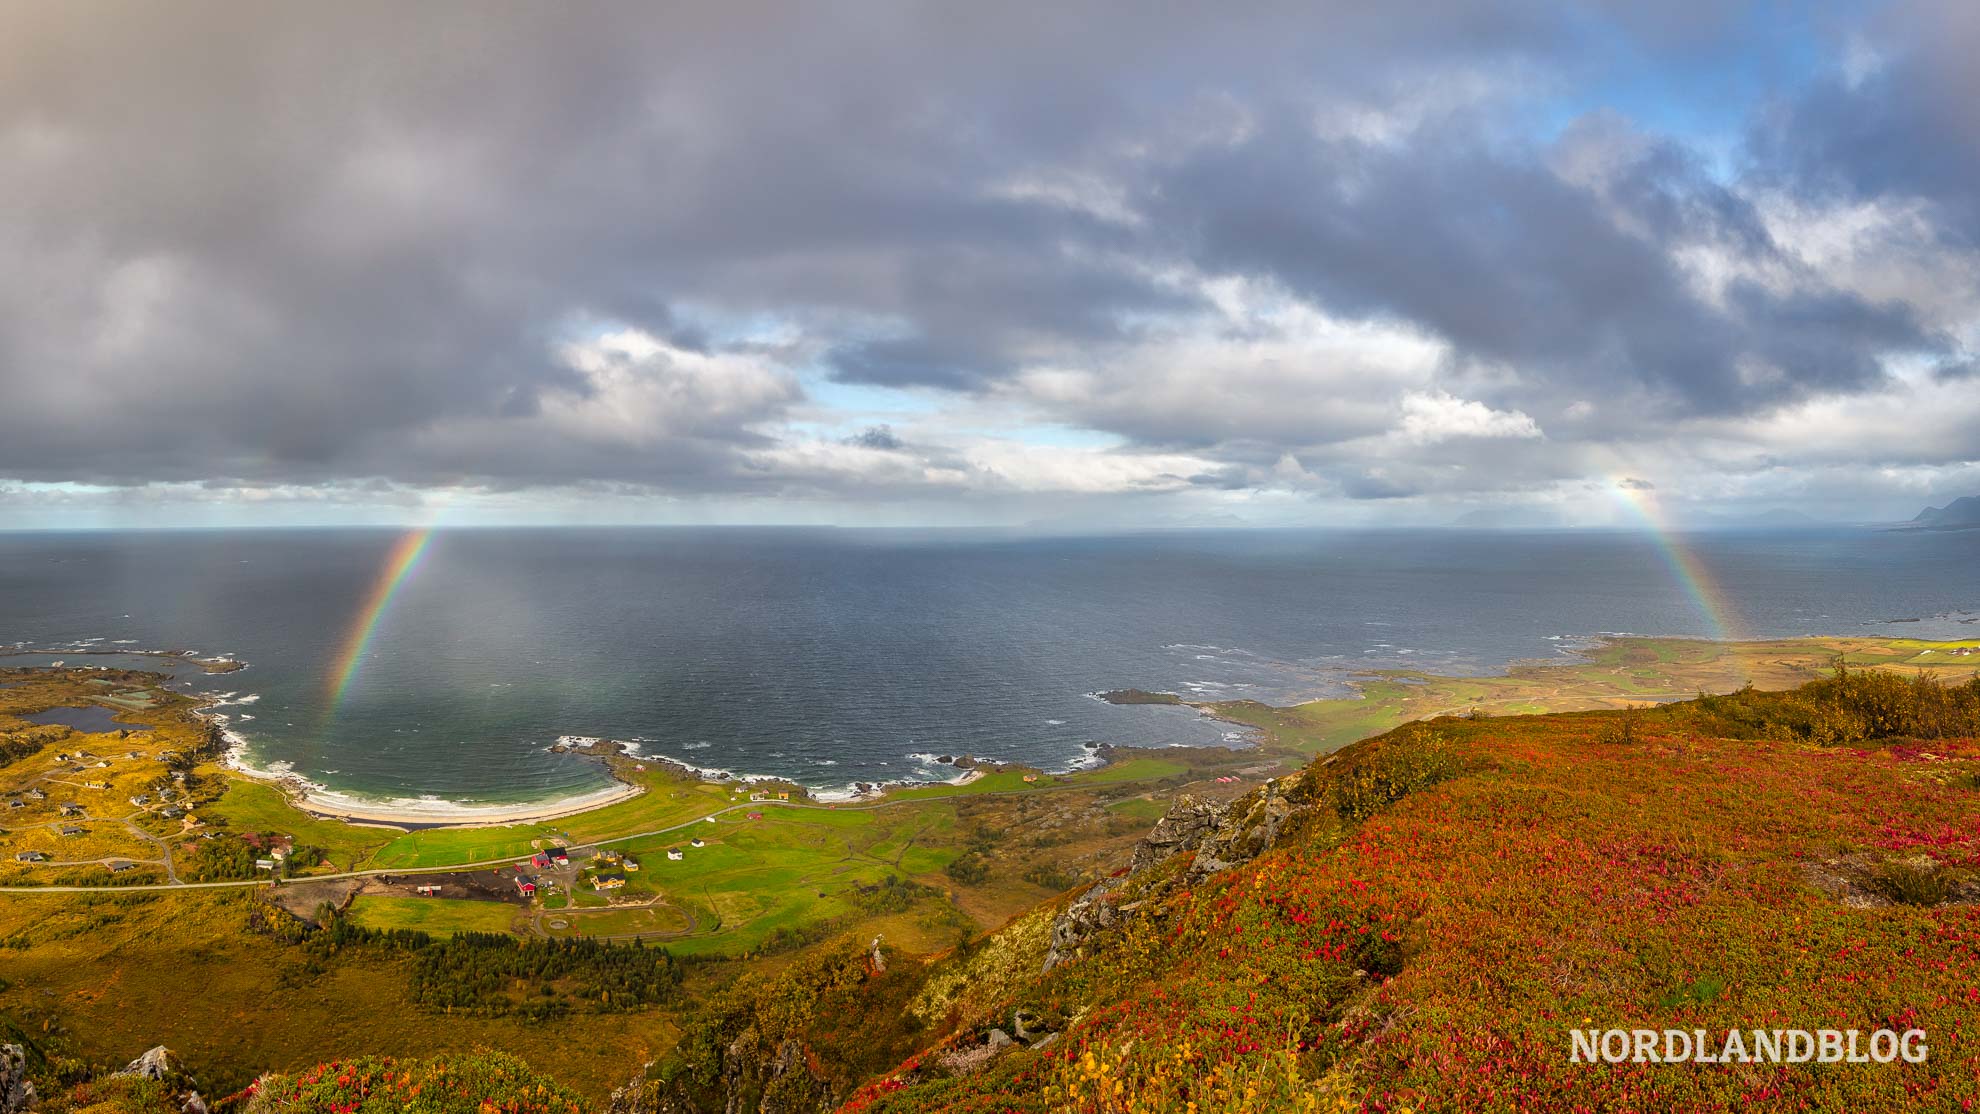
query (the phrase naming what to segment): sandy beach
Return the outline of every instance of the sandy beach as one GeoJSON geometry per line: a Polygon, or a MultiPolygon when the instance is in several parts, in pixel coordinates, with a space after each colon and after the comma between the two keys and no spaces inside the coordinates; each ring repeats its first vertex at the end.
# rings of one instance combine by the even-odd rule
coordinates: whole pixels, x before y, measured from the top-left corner
{"type": "Polygon", "coordinates": [[[315,815],[352,822],[396,826],[485,827],[552,820],[586,812],[640,795],[645,787],[619,782],[589,793],[544,802],[471,804],[437,799],[414,798],[374,801],[300,784],[296,778],[282,779],[297,807],[315,815]]]}

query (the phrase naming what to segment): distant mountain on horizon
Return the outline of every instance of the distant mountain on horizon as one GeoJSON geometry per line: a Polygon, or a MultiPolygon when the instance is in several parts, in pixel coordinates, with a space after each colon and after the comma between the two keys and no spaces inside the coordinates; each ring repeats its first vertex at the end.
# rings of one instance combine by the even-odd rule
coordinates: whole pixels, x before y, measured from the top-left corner
{"type": "Polygon", "coordinates": [[[1980,496],[1965,496],[1954,500],[1943,507],[1926,507],[1907,524],[1908,528],[1940,530],[1952,530],[1980,528],[1980,496]]]}
{"type": "MultiPolygon", "coordinates": [[[[1753,514],[1695,511],[1678,518],[1676,528],[1688,530],[1792,530],[1836,526],[1834,521],[1814,517],[1801,511],[1788,508],[1774,508],[1753,514]]],[[[1451,527],[1482,529],[1566,529],[1578,525],[1554,509],[1542,507],[1508,506],[1477,508],[1450,522],[1451,527]]]]}
{"type": "Polygon", "coordinates": [[[1513,505],[1481,507],[1467,512],[1449,523],[1450,527],[1484,529],[1559,529],[1571,527],[1572,523],[1556,510],[1543,507],[1513,505]]]}
{"type": "Polygon", "coordinates": [[[1695,528],[1720,529],[1801,529],[1836,525],[1835,521],[1819,518],[1791,508],[1775,508],[1753,514],[1734,514],[1703,512],[1684,521],[1695,528]]]}

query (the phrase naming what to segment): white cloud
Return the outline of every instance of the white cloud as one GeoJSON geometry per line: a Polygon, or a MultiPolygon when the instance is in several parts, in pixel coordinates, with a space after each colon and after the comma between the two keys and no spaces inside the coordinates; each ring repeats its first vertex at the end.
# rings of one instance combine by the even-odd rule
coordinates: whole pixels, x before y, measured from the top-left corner
{"type": "Polygon", "coordinates": [[[562,357],[567,366],[584,377],[586,391],[547,391],[541,405],[542,421],[559,435],[630,445],[648,445],[683,434],[721,435],[733,429],[780,415],[783,409],[803,397],[795,376],[752,355],[698,352],[675,346],[643,330],[627,329],[563,347],[562,357]]]}
{"type": "Polygon", "coordinates": [[[1544,435],[1532,417],[1516,410],[1496,410],[1478,401],[1461,399],[1446,392],[1413,392],[1401,399],[1402,416],[1398,431],[1405,440],[1419,444],[1430,444],[1457,438],[1494,438],[1537,439],[1544,435]]]}

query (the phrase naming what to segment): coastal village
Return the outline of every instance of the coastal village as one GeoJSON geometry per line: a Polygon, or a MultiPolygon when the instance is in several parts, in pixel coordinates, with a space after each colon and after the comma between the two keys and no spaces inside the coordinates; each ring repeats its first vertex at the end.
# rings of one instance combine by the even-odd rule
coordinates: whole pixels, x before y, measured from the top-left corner
{"type": "MultiPolygon", "coordinates": [[[[0,887],[63,888],[235,885],[261,889],[271,901],[306,920],[326,906],[363,923],[557,937],[642,938],[717,951],[748,950],[794,929],[856,917],[882,882],[915,879],[929,909],[894,933],[906,939],[954,931],[939,926],[960,917],[993,921],[1074,876],[1043,861],[1060,858],[1039,846],[1035,869],[1013,854],[1013,876],[988,888],[977,875],[988,817],[1037,810],[998,794],[1079,782],[960,759],[953,784],[851,801],[817,801],[796,784],[704,778],[660,760],[632,758],[604,739],[584,743],[585,754],[609,766],[624,791],[605,804],[566,818],[448,827],[344,821],[286,796],[295,791],[228,771],[221,763],[225,743],[191,698],[149,684],[142,675],[65,665],[63,669],[16,670],[0,693],[0,730],[16,757],[0,769],[0,887]],[[771,876],[796,885],[764,886],[771,876]]],[[[1099,803],[1088,792],[1057,798],[1099,870],[1109,847],[1125,846],[1153,806],[1131,775],[1110,786],[1099,803]]],[[[1186,769],[1177,763],[1140,760],[1115,772],[1171,778],[1186,769]]]]}

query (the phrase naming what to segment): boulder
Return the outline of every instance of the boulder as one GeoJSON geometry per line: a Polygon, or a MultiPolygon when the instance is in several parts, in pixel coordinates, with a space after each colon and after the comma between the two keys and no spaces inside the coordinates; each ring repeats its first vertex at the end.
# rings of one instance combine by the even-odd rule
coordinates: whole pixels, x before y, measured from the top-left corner
{"type": "Polygon", "coordinates": [[[1135,846],[1130,863],[1130,874],[1138,873],[1163,862],[1176,854],[1195,849],[1209,835],[1215,831],[1223,816],[1223,811],[1220,807],[1185,794],[1178,797],[1145,837],[1135,846]]]}
{"type": "Polygon", "coordinates": [[[183,1062],[165,1046],[159,1045],[147,1051],[115,1075],[134,1076],[151,1080],[164,1081],[177,1080],[185,1075],[183,1062]]]}

